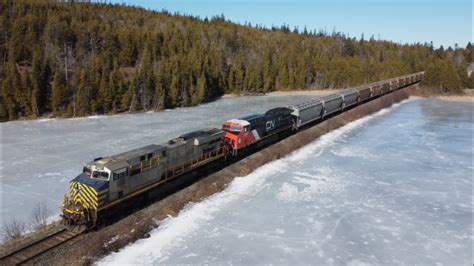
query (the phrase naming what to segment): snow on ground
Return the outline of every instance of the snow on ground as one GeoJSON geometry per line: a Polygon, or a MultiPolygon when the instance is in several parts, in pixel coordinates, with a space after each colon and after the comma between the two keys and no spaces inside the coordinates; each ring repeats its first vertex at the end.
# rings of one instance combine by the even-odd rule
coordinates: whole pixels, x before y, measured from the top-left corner
{"type": "Polygon", "coordinates": [[[100,265],[133,264],[263,264],[346,264],[350,265],[411,264],[466,265],[472,263],[472,164],[472,143],[473,129],[472,108],[470,104],[459,104],[453,108],[449,103],[436,100],[415,99],[349,124],[324,136],[286,157],[263,166],[247,176],[236,178],[227,189],[199,203],[190,204],[176,217],[167,218],[147,239],[142,239],[99,261],[100,265]]]}

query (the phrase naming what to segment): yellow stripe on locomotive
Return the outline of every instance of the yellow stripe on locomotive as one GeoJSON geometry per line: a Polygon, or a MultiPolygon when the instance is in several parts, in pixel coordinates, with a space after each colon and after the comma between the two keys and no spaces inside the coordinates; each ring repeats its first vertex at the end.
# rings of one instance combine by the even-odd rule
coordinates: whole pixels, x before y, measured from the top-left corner
{"type": "Polygon", "coordinates": [[[70,182],[70,194],[66,195],[62,206],[64,219],[70,224],[86,224],[95,222],[98,209],[108,204],[108,182],[91,182],[83,173],[70,182]]]}

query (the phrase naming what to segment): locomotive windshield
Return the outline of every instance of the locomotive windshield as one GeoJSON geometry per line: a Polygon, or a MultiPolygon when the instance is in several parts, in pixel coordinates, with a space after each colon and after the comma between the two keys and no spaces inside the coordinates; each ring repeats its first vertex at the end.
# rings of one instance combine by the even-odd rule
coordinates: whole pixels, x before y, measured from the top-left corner
{"type": "Polygon", "coordinates": [[[240,131],[241,133],[241,128],[238,126],[231,125],[233,126],[225,125],[223,125],[222,129],[229,132],[233,133],[237,133],[237,135],[240,131]]]}
{"type": "Polygon", "coordinates": [[[83,173],[87,176],[92,178],[104,180],[108,180],[109,178],[109,173],[105,171],[100,171],[96,170],[92,171],[89,167],[84,167],[83,169],[83,173]]]}
{"type": "Polygon", "coordinates": [[[108,180],[109,176],[109,173],[108,173],[104,171],[93,171],[92,176],[92,178],[100,179],[104,180],[108,180]]]}
{"type": "Polygon", "coordinates": [[[90,177],[91,176],[91,172],[92,172],[90,168],[86,167],[83,168],[83,172],[86,176],[90,177]]]}

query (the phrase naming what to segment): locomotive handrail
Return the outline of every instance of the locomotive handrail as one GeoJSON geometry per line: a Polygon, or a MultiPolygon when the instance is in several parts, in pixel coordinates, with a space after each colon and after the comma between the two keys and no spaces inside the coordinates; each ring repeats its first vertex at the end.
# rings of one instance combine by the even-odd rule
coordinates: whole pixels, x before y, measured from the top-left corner
{"type": "MultiPolygon", "coordinates": [[[[197,158],[195,163],[193,163],[194,159],[191,159],[184,162],[172,168],[174,173],[174,171],[178,168],[180,168],[183,170],[188,167],[194,168],[198,166],[195,165],[201,165],[203,161],[204,162],[210,158],[213,158],[212,153],[215,152],[215,156],[217,156],[224,152],[225,152],[226,148],[225,146],[222,146],[218,148],[205,153],[204,153],[198,157],[197,158]]],[[[169,169],[168,167],[167,171],[169,169]]]]}
{"type": "MultiPolygon", "coordinates": [[[[111,202],[107,205],[97,209],[97,212],[99,212],[116,205],[124,201],[132,198],[140,194],[155,188],[156,187],[173,179],[189,171],[205,164],[206,163],[216,160],[222,157],[226,157],[227,155],[227,146],[223,146],[219,148],[212,151],[215,151],[217,150],[222,152],[216,153],[216,156],[208,158],[209,159],[201,161],[200,160],[199,165],[187,168],[186,169],[185,171],[181,172],[177,175],[174,175],[170,177],[165,177],[165,179],[150,184],[125,196],[121,198],[111,202]]],[[[168,171],[164,172],[168,174],[168,171]]]]}

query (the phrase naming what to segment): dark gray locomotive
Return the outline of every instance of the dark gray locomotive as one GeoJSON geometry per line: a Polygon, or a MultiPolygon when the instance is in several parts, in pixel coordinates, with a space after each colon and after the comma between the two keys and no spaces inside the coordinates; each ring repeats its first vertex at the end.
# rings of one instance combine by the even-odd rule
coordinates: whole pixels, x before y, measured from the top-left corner
{"type": "Polygon", "coordinates": [[[85,224],[90,226],[95,224],[101,212],[126,200],[146,192],[158,186],[183,174],[208,163],[226,156],[227,152],[222,140],[225,132],[219,129],[214,128],[191,132],[180,136],[160,145],[150,145],[108,157],[100,158],[86,164],[82,172],[70,182],[70,195],[66,196],[62,207],[64,219],[70,224],[85,224]]]}

